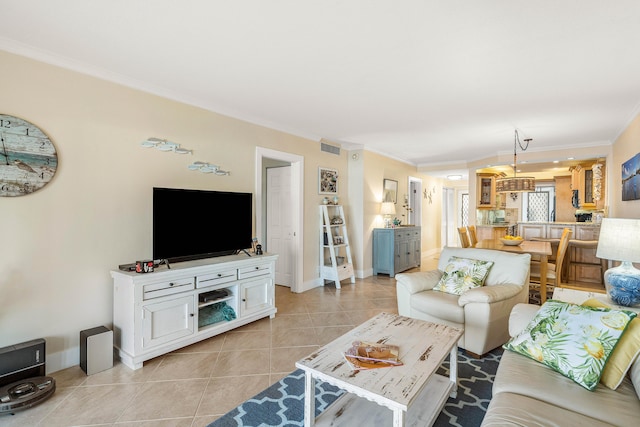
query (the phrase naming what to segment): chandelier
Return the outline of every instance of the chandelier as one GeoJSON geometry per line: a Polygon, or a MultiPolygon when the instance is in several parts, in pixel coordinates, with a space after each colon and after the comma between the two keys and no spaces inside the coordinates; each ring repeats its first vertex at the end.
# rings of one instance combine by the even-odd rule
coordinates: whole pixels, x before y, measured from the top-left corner
{"type": "Polygon", "coordinates": [[[518,129],[515,130],[514,147],[513,176],[511,177],[500,178],[496,179],[496,192],[509,192],[513,193],[522,192],[531,192],[535,191],[535,177],[517,177],[517,147],[519,146],[522,151],[526,151],[529,144],[532,140],[530,137],[523,140],[525,144],[523,145],[519,138],[518,129]]]}

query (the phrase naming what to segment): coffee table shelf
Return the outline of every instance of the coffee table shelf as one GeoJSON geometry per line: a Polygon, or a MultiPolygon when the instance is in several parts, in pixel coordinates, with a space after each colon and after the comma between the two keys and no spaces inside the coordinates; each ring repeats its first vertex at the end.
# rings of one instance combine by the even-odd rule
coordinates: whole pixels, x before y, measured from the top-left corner
{"type": "Polygon", "coordinates": [[[432,425],[449,396],[455,397],[457,389],[457,343],[462,335],[463,330],[445,325],[426,322],[393,314],[382,313],[297,362],[296,366],[305,371],[305,426],[320,425],[360,425],[427,426],[432,425]],[[342,354],[355,340],[379,342],[398,345],[400,349],[399,358],[405,365],[371,370],[353,371],[342,354]],[[315,412],[315,380],[324,381],[348,392],[334,403],[316,419],[312,416],[315,412]],[[435,373],[446,357],[450,357],[450,374],[447,378],[435,373]]]}
{"type": "MultiPolygon", "coordinates": [[[[315,419],[314,425],[318,427],[342,425],[347,426],[374,426],[393,425],[393,412],[377,403],[364,399],[352,394],[348,393],[339,398],[328,408],[315,419]]],[[[432,376],[416,399],[420,404],[411,406],[406,412],[405,425],[417,427],[432,426],[451,393],[455,388],[455,384],[448,378],[437,374],[432,376]]]]}

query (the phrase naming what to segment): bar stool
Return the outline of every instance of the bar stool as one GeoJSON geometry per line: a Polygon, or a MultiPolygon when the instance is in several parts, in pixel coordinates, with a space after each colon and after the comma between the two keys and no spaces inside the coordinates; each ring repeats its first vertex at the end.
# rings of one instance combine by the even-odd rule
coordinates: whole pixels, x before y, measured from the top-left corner
{"type": "MultiPolygon", "coordinates": [[[[604,287],[604,272],[608,269],[607,259],[599,259],[599,262],[584,262],[576,260],[576,248],[587,249],[597,249],[598,240],[579,240],[573,239],[569,241],[570,254],[569,263],[568,267],[570,272],[575,271],[572,267],[577,266],[592,266],[600,268],[600,274],[601,282],[604,287]]],[[[575,275],[574,278],[575,281],[575,275]]]]}

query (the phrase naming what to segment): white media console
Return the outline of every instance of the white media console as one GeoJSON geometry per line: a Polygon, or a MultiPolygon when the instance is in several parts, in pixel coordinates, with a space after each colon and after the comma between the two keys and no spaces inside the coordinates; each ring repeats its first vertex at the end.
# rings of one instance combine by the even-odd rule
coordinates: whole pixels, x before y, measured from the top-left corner
{"type": "Polygon", "coordinates": [[[145,361],[268,316],[273,318],[277,310],[275,306],[275,263],[278,256],[269,254],[248,256],[240,254],[172,264],[170,270],[165,266],[156,268],[154,272],[142,274],[117,270],[111,271],[114,285],[114,309],[113,319],[114,343],[122,363],[133,369],[140,369],[145,361]]]}

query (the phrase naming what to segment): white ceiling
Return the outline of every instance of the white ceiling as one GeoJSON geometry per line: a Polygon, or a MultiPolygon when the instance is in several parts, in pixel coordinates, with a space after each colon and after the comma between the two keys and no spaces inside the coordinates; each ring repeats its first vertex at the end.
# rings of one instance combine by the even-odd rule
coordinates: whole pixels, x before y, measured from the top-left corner
{"type": "Polygon", "coordinates": [[[351,147],[365,148],[420,166],[482,159],[513,151],[514,128],[533,140],[529,150],[544,151],[564,147],[610,145],[638,111],[640,96],[640,0],[557,0],[446,0],[324,0],[320,1],[286,0],[0,0],[0,49],[69,68],[248,121],[317,140],[322,138],[351,147]]]}

